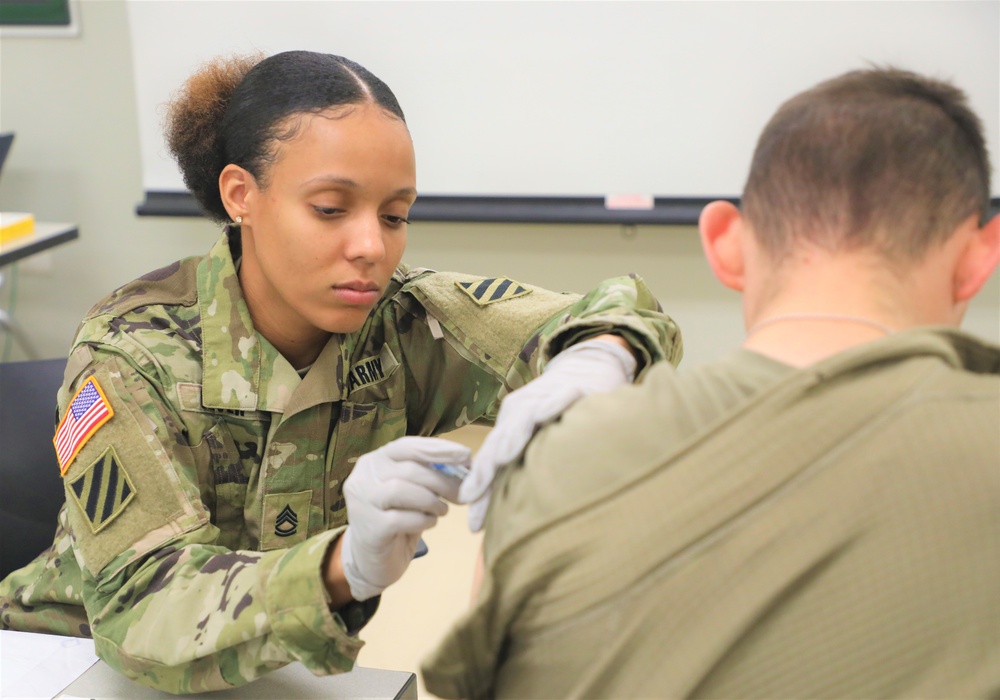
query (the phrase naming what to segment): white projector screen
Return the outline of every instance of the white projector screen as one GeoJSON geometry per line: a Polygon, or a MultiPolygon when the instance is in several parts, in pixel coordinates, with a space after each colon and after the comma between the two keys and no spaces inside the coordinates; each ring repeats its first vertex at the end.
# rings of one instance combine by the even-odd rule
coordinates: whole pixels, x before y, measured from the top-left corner
{"type": "Polygon", "coordinates": [[[740,194],[758,132],[782,101],[821,80],[871,63],[894,65],[953,80],[966,91],[984,123],[993,162],[994,196],[1000,189],[1000,2],[992,1],[592,2],[356,2],[329,0],[129,0],[129,14],[137,90],[144,184],[146,191],[184,191],[180,175],[167,153],[160,133],[164,102],[199,64],[217,55],[260,50],[269,54],[293,48],[342,54],[364,65],[390,85],[404,109],[417,152],[418,188],[422,195],[576,197],[637,194],[671,198],[736,197],[740,194]]]}

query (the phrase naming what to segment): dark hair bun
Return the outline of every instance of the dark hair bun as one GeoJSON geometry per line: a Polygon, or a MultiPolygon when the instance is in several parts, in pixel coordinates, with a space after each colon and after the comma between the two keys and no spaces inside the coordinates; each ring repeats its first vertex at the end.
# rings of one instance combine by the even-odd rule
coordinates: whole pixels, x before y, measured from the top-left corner
{"type": "Polygon", "coordinates": [[[218,222],[228,221],[229,217],[219,195],[218,178],[222,168],[226,166],[219,127],[237,87],[249,71],[264,58],[263,54],[219,58],[205,64],[189,78],[175,94],[167,106],[164,129],[168,148],[180,167],[184,182],[209,217],[218,222]]]}

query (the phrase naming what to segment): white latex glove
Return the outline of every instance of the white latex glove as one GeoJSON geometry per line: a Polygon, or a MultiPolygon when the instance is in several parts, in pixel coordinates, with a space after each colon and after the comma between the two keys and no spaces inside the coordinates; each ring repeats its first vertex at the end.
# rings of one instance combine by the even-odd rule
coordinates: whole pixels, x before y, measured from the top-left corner
{"type": "Polygon", "coordinates": [[[630,351],[611,341],[592,339],[571,346],[563,350],[548,363],[542,375],[503,398],[495,425],[472,461],[471,474],[462,482],[458,502],[469,503],[468,522],[470,530],[475,532],[481,529],[488,507],[492,484],[499,470],[519,457],[538,428],[560,416],[567,408],[584,396],[606,392],[633,381],[637,363],[630,351]]]}
{"type": "Polygon", "coordinates": [[[361,457],[344,484],[344,494],[348,511],[349,525],[342,537],[341,563],[353,598],[360,601],[376,596],[401,577],[412,559],[422,532],[436,524],[437,519],[449,510],[443,499],[456,502],[460,480],[425,466],[431,463],[468,465],[471,452],[466,446],[443,439],[423,437],[403,437],[361,457]]]}

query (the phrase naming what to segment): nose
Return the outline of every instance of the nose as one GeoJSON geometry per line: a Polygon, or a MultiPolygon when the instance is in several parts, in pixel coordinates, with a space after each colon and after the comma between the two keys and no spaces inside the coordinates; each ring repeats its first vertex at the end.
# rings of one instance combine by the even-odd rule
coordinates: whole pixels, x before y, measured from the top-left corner
{"type": "Polygon", "coordinates": [[[356,224],[349,233],[349,238],[345,247],[345,252],[349,260],[360,260],[371,263],[377,262],[385,256],[385,248],[381,220],[377,213],[359,215],[356,224]]]}

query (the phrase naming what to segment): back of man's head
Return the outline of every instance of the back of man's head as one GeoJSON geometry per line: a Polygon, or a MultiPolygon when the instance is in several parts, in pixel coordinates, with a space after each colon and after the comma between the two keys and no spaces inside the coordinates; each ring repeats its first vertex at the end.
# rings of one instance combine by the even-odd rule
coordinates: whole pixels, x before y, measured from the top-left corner
{"type": "Polygon", "coordinates": [[[742,212],[764,250],[779,259],[802,242],[835,253],[869,247],[895,261],[916,261],[934,244],[942,242],[966,219],[978,214],[980,226],[988,219],[990,190],[990,166],[980,121],[969,107],[964,93],[953,85],[894,68],[852,71],[793,97],[779,108],[760,136],[743,195],[742,212]]]}

